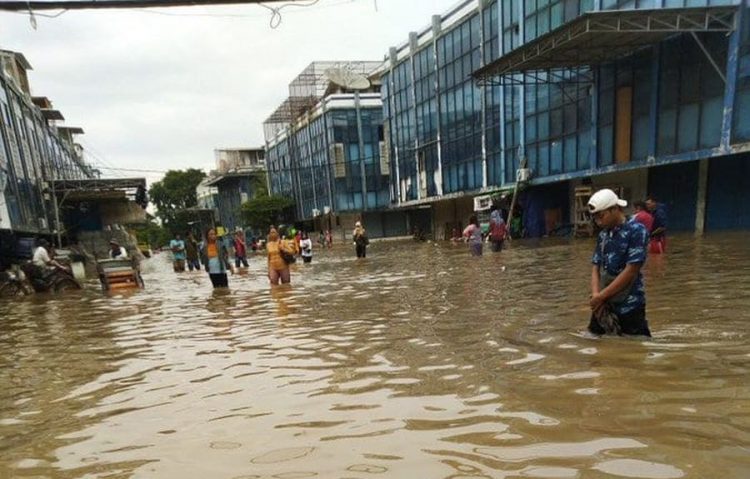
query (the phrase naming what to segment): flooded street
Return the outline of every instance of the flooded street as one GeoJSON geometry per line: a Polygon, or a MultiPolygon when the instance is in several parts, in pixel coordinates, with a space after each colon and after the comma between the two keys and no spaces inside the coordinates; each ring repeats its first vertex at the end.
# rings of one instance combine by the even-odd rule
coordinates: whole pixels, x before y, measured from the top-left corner
{"type": "Polygon", "coordinates": [[[696,239],[687,236],[671,239],[668,257],[649,257],[645,275],[652,340],[614,338],[588,339],[580,335],[588,323],[588,290],[592,241],[516,245],[500,254],[471,258],[465,245],[401,242],[372,243],[365,261],[356,261],[352,248],[339,246],[331,252],[317,250],[313,265],[294,265],[291,288],[269,288],[264,255],[252,258],[248,273],[231,276],[229,292],[213,291],[205,272],[173,274],[166,253],[144,262],[145,290],[108,297],[92,281],[84,291],[0,304],[0,478],[351,478],[386,477],[398,478],[519,477],[546,478],[746,478],[750,476],[750,254],[747,233],[696,239]]]}

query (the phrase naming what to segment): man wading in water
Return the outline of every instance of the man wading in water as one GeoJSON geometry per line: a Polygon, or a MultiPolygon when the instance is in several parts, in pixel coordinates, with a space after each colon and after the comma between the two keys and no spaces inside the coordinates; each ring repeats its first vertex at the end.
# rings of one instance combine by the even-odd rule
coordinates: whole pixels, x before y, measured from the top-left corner
{"type": "Polygon", "coordinates": [[[645,227],[640,222],[628,222],[621,208],[627,206],[627,202],[618,198],[612,190],[602,189],[594,194],[588,202],[589,212],[602,230],[599,234],[592,260],[591,286],[592,294],[590,302],[592,314],[588,328],[590,332],[598,335],[607,334],[621,334],[651,336],[645,314],[645,294],[642,275],[640,271],[646,259],[649,237],[645,227]]]}

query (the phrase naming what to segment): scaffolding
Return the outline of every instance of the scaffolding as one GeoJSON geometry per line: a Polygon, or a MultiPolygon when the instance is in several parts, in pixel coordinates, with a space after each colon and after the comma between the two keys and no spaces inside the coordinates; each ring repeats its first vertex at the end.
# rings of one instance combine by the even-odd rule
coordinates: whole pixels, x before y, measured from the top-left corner
{"type": "Polygon", "coordinates": [[[383,62],[363,61],[342,62],[326,61],[317,61],[311,63],[298,75],[292,81],[288,86],[289,97],[264,121],[264,136],[267,143],[271,142],[278,134],[314,108],[327,95],[333,93],[351,93],[342,86],[334,84],[326,75],[326,71],[330,69],[339,69],[347,72],[352,75],[360,75],[369,78],[375,70],[381,66],[383,62]]]}

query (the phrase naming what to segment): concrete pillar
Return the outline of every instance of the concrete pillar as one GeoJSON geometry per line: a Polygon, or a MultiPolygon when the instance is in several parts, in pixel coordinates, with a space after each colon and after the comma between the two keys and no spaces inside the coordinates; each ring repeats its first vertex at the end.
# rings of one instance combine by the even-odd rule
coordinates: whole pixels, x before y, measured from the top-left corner
{"type": "Polygon", "coordinates": [[[695,234],[697,236],[702,236],[705,231],[706,205],[707,195],[707,186],[709,163],[708,159],[704,158],[699,161],[698,188],[697,186],[696,203],[695,234]]]}
{"type": "Polygon", "coordinates": [[[442,133],[441,120],[443,112],[440,106],[439,96],[441,90],[439,70],[439,66],[437,51],[437,39],[442,35],[442,17],[439,15],[432,15],[432,22],[433,42],[432,40],[435,77],[434,90],[436,101],[436,108],[438,121],[436,126],[437,130],[437,168],[438,172],[436,180],[436,196],[443,196],[443,180],[442,157],[442,133]]]}

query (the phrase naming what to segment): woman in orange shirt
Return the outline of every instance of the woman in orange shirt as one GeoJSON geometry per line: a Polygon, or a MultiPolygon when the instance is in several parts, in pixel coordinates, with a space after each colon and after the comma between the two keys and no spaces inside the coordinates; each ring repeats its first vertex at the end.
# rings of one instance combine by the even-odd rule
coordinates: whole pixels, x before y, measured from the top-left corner
{"type": "Polygon", "coordinates": [[[294,242],[287,241],[272,225],[268,235],[266,248],[268,255],[268,274],[271,285],[285,284],[290,283],[290,273],[289,264],[294,261],[294,255],[298,254],[294,242]]]}
{"type": "Polygon", "coordinates": [[[205,268],[208,273],[214,288],[221,287],[228,287],[227,270],[231,270],[228,257],[228,252],[223,242],[218,240],[215,229],[211,228],[207,230],[204,244],[200,251],[201,255],[201,260],[205,268]]]}

